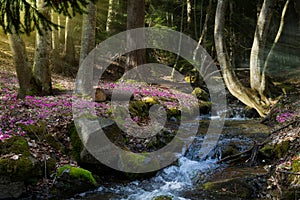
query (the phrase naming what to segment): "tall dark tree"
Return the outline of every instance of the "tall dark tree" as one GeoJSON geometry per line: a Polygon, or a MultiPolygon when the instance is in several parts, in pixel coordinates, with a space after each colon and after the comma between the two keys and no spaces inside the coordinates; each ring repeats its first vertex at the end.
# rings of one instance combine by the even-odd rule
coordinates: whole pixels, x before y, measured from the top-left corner
{"type": "MultiPolygon", "coordinates": [[[[41,89],[41,94],[46,95],[48,95],[52,93],[52,89],[51,78],[50,69],[51,37],[51,31],[49,30],[45,30],[45,28],[41,26],[41,30],[36,33],[36,47],[34,63],[33,68],[33,73],[36,80],[39,85],[40,85],[41,89]]],[[[45,16],[47,20],[50,20],[51,16],[51,12],[50,7],[46,7],[45,1],[43,0],[38,0],[37,3],[38,8],[41,13],[45,16]]]]}
{"type": "MultiPolygon", "coordinates": [[[[127,30],[144,27],[145,25],[145,0],[128,0],[127,11],[127,30]]],[[[146,50],[144,49],[139,49],[128,53],[127,57],[126,68],[125,70],[127,71],[137,66],[145,63],[146,61],[146,50]]],[[[127,37],[127,46],[133,47],[134,48],[138,42],[143,42],[143,36],[141,35],[137,36],[133,34],[128,34],[127,37]]]]}

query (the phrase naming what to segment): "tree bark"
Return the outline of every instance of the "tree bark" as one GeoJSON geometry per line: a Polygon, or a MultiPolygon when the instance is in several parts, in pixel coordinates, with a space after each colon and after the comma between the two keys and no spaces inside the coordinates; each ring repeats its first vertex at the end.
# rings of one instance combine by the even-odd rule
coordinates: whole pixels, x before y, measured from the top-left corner
{"type": "Polygon", "coordinates": [[[273,10],[272,6],[274,6],[276,0],[264,0],[262,7],[257,20],[257,23],[252,46],[250,60],[250,84],[252,89],[258,91],[262,96],[264,91],[260,91],[261,87],[262,77],[262,72],[261,74],[262,69],[265,59],[265,46],[269,28],[270,23],[273,12],[273,10]]]}
{"type": "MultiPolygon", "coordinates": [[[[127,11],[127,30],[143,27],[145,26],[145,0],[128,0],[127,11]]],[[[138,49],[140,50],[135,50],[129,53],[128,52],[126,64],[125,71],[128,71],[133,68],[146,62],[146,50],[144,49],[138,49]]],[[[127,46],[134,48],[138,42],[144,42],[144,37],[141,35],[137,36],[132,34],[127,33],[127,46]]]]}
{"type": "Polygon", "coordinates": [[[285,4],[282,12],[281,19],[278,31],[277,30],[277,34],[270,50],[265,61],[262,72],[262,77],[260,89],[259,91],[263,96],[266,89],[266,84],[267,86],[266,80],[265,73],[271,57],[274,50],[282,34],[285,22],[286,11],[287,11],[290,1],[291,0],[287,0],[285,4]]]}
{"type": "Polygon", "coordinates": [[[193,53],[193,57],[194,61],[197,55],[196,54],[201,45],[203,45],[206,50],[205,44],[206,42],[207,28],[208,30],[208,23],[211,15],[212,5],[212,0],[209,0],[209,4],[207,8],[205,19],[205,20],[202,30],[197,46],[193,53]]]}
{"type": "Polygon", "coordinates": [[[118,7],[118,1],[116,0],[109,0],[108,14],[107,16],[106,31],[109,33],[111,33],[115,31],[113,27],[113,26],[117,12],[116,7],[118,7]]]}
{"type": "Polygon", "coordinates": [[[93,96],[93,75],[94,63],[94,59],[92,58],[85,60],[85,59],[94,48],[95,46],[95,41],[96,19],[96,13],[97,9],[96,4],[90,2],[87,7],[87,11],[88,13],[83,16],[82,33],[81,41],[80,62],[80,67],[78,72],[76,89],[79,94],[90,96],[93,96]]]}
{"type": "MultiPolygon", "coordinates": [[[[58,30],[52,30],[52,49],[55,51],[57,51],[59,43],[58,32],[58,30]]],[[[54,15],[56,15],[57,14],[53,11],[52,10],[51,17],[51,21],[54,23],[58,23],[58,19],[57,21],[58,17],[54,15]]]]}
{"type": "Polygon", "coordinates": [[[18,34],[14,33],[8,35],[9,39],[10,46],[12,51],[14,63],[15,64],[18,81],[19,85],[18,98],[25,98],[26,95],[32,95],[37,93],[38,89],[33,76],[32,69],[28,61],[28,59],[26,51],[25,44],[22,38],[18,34]]]}
{"type": "Polygon", "coordinates": [[[228,55],[226,51],[224,39],[225,17],[226,8],[228,1],[226,0],[218,0],[215,21],[215,28],[214,33],[216,49],[218,60],[221,66],[222,72],[223,77],[226,85],[231,94],[248,106],[255,109],[261,116],[265,116],[267,111],[265,109],[262,105],[259,97],[255,91],[251,89],[244,87],[238,79],[229,61],[228,55]]]}
{"type": "Polygon", "coordinates": [[[191,28],[192,18],[192,9],[191,0],[186,0],[187,8],[187,29],[189,30],[191,28]]]}
{"type": "Polygon", "coordinates": [[[92,50],[95,46],[95,40],[96,20],[96,14],[97,8],[95,4],[91,2],[90,2],[87,7],[87,11],[88,13],[83,16],[82,33],[81,42],[80,61],[80,65],[83,61],[92,50]]]}
{"type": "MultiPolygon", "coordinates": [[[[34,61],[33,72],[35,79],[42,89],[41,91],[43,96],[44,95],[48,95],[52,93],[51,77],[50,70],[50,63],[51,41],[51,31],[49,31],[41,30],[40,34],[37,30],[36,37],[36,48],[34,61]]],[[[43,0],[39,0],[38,3],[38,8],[44,16],[50,19],[51,12],[50,8],[46,7],[45,8],[45,4],[43,0]]]]}
{"type": "Polygon", "coordinates": [[[66,18],[65,32],[65,36],[64,53],[64,58],[68,65],[70,66],[74,66],[75,64],[75,45],[74,47],[72,28],[73,26],[72,19],[69,17],[66,18]]]}

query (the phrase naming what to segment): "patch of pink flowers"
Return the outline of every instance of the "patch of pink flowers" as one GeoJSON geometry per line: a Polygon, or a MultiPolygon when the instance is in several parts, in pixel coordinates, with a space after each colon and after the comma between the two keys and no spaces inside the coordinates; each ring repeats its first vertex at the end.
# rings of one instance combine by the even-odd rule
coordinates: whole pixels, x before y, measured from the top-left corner
{"type": "Polygon", "coordinates": [[[293,117],[293,114],[288,111],[287,112],[281,113],[277,115],[276,119],[279,123],[283,123],[289,120],[293,117]]]}

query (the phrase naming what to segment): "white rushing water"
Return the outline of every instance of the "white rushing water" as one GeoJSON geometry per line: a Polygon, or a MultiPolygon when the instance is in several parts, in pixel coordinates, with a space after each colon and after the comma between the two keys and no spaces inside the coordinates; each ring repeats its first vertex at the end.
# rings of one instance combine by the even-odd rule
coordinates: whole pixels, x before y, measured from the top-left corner
{"type": "MultiPolygon", "coordinates": [[[[79,196],[84,199],[117,200],[151,200],[158,196],[170,196],[174,200],[179,200],[196,199],[194,198],[190,198],[187,192],[195,190],[197,186],[206,182],[217,170],[224,168],[216,162],[222,157],[222,150],[231,143],[238,144],[238,149],[243,152],[248,145],[251,144],[251,140],[243,137],[233,138],[232,137],[228,138],[221,137],[215,149],[207,157],[203,158],[199,157],[199,154],[204,137],[205,136],[195,136],[192,144],[183,156],[179,158],[177,163],[159,171],[155,176],[149,179],[135,181],[125,184],[113,184],[109,187],[100,186],[97,190],[80,194],[79,196]],[[93,196],[93,198],[89,197],[93,196]]],[[[194,127],[192,122],[187,128],[187,131],[194,127]]]]}
{"type": "Polygon", "coordinates": [[[95,191],[80,194],[81,197],[87,197],[91,194],[96,194],[99,199],[107,199],[103,197],[108,194],[112,194],[108,199],[113,200],[141,200],[139,199],[151,200],[155,197],[163,195],[172,197],[175,200],[184,200],[190,198],[184,198],[184,192],[194,189],[195,183],[204,182],[206,177],[214,173],[215,170],[221,166],[216,164],[217,158],[213,158],[201,159],[196,155],[202,145],[198,146],[203,140],[203,137],[196,137],[195,140],[196,142],[192,146],[186,155],[178,159],[177,165],[173,165],[166,168],[157,173],[157,175],[152,178],[145,180],[137,181],[133,181],[128,184],[120,184],[110,187],[100,187],[95,191]]]}

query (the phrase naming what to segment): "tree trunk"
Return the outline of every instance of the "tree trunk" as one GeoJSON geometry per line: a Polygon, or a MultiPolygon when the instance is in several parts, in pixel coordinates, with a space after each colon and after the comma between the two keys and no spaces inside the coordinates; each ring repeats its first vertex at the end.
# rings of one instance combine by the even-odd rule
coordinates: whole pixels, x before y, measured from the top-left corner
{"type": "MultiPolygon", "coordinates": [[[[95,45],[95,41],[96,19],[96,13],[97,9],[96,4],[90,2],[87,7],[87,11],[88,13],[83,16],[82,32],[81,41],[80,62],[80,66],[77,77],[77,83],[76,87],[77,93],[84,95],[91,96],[93,96],[92,92],[93,86],[93,77],[94,59],[89,59],[85,60],[89,53],[94,49],[95,45]]],[[[93,56],[95,55],[90,55],[93,56]]]]}
{"type": "MultiPolygon", "coordinates": [[[[127,30],[143,27],[144,27],[145,23],[145,0],[128,0],[127,11],[127,30]]],[[[139,49],[128,53],[125,71],[128,71],[133,68],[146,62],[146,50],[144,49],[139,49]]],[[[127,45],[133,48],[137,45],[136,44],[140,42],[144,42],[144,37],[141,35],[137,36],[128,33],[127,36],[127,45]]]]}
{"type": "Polygon", "coordinates": [[[13,33],[8,35],[9,39],[10,46],[12,51],[14,63],[15,64],[18,81],[19,85],[18,98],[25,98],[26,95],[32,95],[37,93],[38,89],[33,76],[32,69],[28,61],[28,58],[26,52],[25,44],[22,38],[17,34],[13,33]]]}
{"type": "Polygon", "coordinates": [[[108,14],[107,16],[106,31],[109,33],[111,33],[115,31],[113,27],[115,19],[116,15],[117,17],[117,12],[116,8],[118,7],[118,1],[116,0],[109,0],[108,14]]]}
{"type": "Polygon", "coordinates": [[[265,61],[263,68],[262,74],[262,78],[261,82],[260,91],[262,94],[265,92],[267,83],[266,84],[266,80],[265,73],[271,57],[274,50],[282,34],[285,22],[286,11],[287,11],[290,1],[291,0],[287,0],[285,4],[282,12],[281,19],[278,31],[272,46],[265,61]]]}
{"type": "Polygon", "coordinates": [[[263,4],[258,17],[257,22],[253,43],[251,51],[250,62],[250,84],[252,89],[257,91],[258,92],[263,96],[264,91],[261,91],[262,73],[261,74],[262,69],[265,59],[265,47],[266,41],[268,34],[269,26],[271,19],[273,11],[272,5],[273,6],[274,6],[276,0],[264,0],[263,4]]]}
{"type": "MultiPolygon", "coordinates": [[[[33,71],[34,76],[38,84],[41,86],[42,90],[41,89],[42,95],[48,95],[52,93],[51,77],[50,70],[50,63],[51,41],[51,31],[49,31],[41,30],[40,34],[37,30],[36,37],[36,47],[33,71]]],[[[38,3],[38,9],[42,12],[44,16],[50,19],[51,12],[50,8],[46,7],[45,8],[45,4],[43,0],[39,0],[38,3]]]]}
{"type": "Polygon", "coordinates": [[[95,46],[95,40],[96,20],[96,14],[97,8],[95,3],[90,2],[87,7],[87,11],[88,13],[83,16],[82,33],[81,42],[80,61],[80,65],[83,61],[92,50],[95,46]]]}
{"type": "MultiPolygon", "coordinates": [[[[58,49],[59,41],[58,34],[58,30],[52,30],[52,47],[53,51],[57,51],[58,49]]],[[[51,21],[54,23],[58,23],[57,19],[59,18],[56,15],[55,17],[56,13],[53,11],[52,10],[51,17],[51,21]]]]}
{"type": "Polygon", "coordinates": [[[192,21],[192,9],[191,0],[186,0],[187,8],[187,29],[190,30],[192,21]]]}
{"type": "Polygon", "coordinates": [[[73,26],[72,19],[69,17],[66,18],[65,32],[65,36],[64,53],[64,58],[68,65],[70,66],[74,66],[75,64],[75,45],[74,47],[72,28],[73,26]]]}
{"type": "Polygon", "coordinates": [[[193,53],[193,57],[194,61],[197,55],[196,54],[201,45],[203,45],[206,50],[205,44],[206,42],[207,28],[208,30],[208,23],[211,15],[212,5],[212,0],[209,0],[209,4],[207,8],[205,20],[202,30],[200,38],[199,38],[197,46],[193,53]]]}
{"type": "Polygon", "coordinates": [[[257,92],[251,89],[244,87],[237,78],[235,73],[229,61],[228,55],[226,51],[224,39],[225,17],[226,8],[228,1],[226,0],[218,0],[215,21],[215,28],[214,33],[216,49],[218,60],[221,66],[222,72],[223,77],[226,85],[231,94],[248,106],[255,109],[261,116],[265,116],[267,111],[265,109],[262,105],[258,96],[257,92]]]}
{"type": "Polygon", "coordinates": [[[63,18],[62,16],[58,14],[57,19],[57,23],[60,27],[58,29],[58,42],[59,44],[64,42],[64,33],[63,28],[61,28],[63,25],[63,18]]]}

